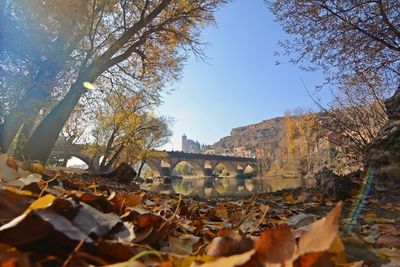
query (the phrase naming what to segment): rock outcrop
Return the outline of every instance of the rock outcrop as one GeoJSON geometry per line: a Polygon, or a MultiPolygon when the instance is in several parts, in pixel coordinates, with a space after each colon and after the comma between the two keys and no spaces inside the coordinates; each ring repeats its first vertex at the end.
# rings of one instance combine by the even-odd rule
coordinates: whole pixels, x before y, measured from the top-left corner
{"type": "Polygon", "coordinates": [[[400,87],[394,95],[385,102],[388,116],[388,121],[379,132],[378,135],[371,144],[367,147],[365,159],[366,166],[375,168],[377,176],[376,185],[376,189],[393,189],[400,188],[400,87]]]}
{"type": "Polygon", "coordinates": [[[122,162],[117,168],[109,173],[100,175],[99,176],[106,178],[110,178],[116,180],[121,183],[130,183],[135,178],[137,174],[135,170],[132,167],[132,166],[125,162],[122,162]]]}
{"type": "Polygon", "coordinates": [[[344,176],[335,174],[334,172],[324,167],[322,170],[315,174],[315,178],[317,187],[324,195],[330,197],[334,199],[339,199],[343,200],[349,198],[352,190],[358,190],[359,186],[357,183],[353,182],[350,176],[344,176]]]}

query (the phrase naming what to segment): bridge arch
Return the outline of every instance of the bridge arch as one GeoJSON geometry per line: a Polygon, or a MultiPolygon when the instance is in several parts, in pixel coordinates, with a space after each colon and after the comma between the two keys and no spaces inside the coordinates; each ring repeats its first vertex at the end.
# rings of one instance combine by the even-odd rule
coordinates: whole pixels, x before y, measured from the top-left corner
{"type": "Polygon", "coordinates": [[[50,159],[51,160],[55,158],[59,159],[63,159],[66,161],[70,160],[73,156],[74,157],[80,160],[86,164],[89,168],[92,164],[92,158],[91,158],[87,156],[82,153],[76,152],[70,152],[66,153],[60,152],[56,152],[51,154],[50,159]]]}
{"type": "Polygon", "coordinates": [[[195,160],[189,160],[191,159],[186,160],[187,159],[183,160],[179,160],[172,165],[170,167],[171,174],[173,173],[177,166],[181,164],[185,164],[185,163],[190,165],[193,169],[195,173],[193,174],[197,176],[198,176],[203,174],[204,170],[204,166],[199,162],[195,160]]]}
{"type": "Polygon", "coordinates": [[[243,172],[246,173],[251,173],[258,170],[255,169],[255,166],[250,165],[252,164],[248,164],[243,168],[243,172]]]}
{"type": "Polygon", "coordinates": [[[229,174],[229,176],[236,175],[237,171],[237,169],[236,165],[233,164],[228,162],[217,162],[215,166],[216,169],[218,166],[222,166],[226,169],[229,174]]]}
{"type": "Polygon", "coordinates": [[[146,161],[147,166],[152,169],[156,177],[160,177],[162,173],[161,161],[150,159],[146,161]]]}
{"type": "Polygon", "coordinates": [[[260,167],[257,163],[253,162],[248,162],[245,167],[244,172],[247,173],[253,172],[258,173],[260,172],[260,167]]]}

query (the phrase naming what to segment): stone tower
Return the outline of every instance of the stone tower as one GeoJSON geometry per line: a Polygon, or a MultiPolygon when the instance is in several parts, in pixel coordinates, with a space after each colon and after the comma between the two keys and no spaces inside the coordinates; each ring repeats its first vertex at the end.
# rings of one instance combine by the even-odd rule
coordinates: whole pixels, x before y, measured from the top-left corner
{"type": "Polygon", "coordinates": [[[182,137],[182,151],[185,152],[187,151],[187,136],[184,134],[182,137]]]}

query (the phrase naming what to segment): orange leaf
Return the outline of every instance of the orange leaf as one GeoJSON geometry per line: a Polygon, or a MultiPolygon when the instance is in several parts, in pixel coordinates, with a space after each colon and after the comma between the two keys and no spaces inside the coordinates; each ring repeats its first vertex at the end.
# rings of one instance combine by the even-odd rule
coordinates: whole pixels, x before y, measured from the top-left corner
{"type": "Polygon", "coordinates": [[[267,263],[283,263],[291,260],[295,254],[296,246],[296,241],[292,233],[291,228],[287,225],[282,225],[277,228],[267,231],[261,234],[260,238],[255,242],[255,246],[256,254],[254,255],[256,258],[258,263],[264,265],[267,263]]]}

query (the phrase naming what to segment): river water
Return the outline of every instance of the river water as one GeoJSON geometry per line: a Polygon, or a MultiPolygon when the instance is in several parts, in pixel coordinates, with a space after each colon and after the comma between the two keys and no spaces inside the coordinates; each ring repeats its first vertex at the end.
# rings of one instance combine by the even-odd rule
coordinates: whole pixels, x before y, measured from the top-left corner
{"type": "Polygon", "coordinates": [[[155,180],[153,183],[141,185],[143,189],[155,192],[167,194],[181,194],[185,196],[195,196],[211,198],[222,197],[231,197],[236,198],[247,197],[257,193],[265,193],[278,191],[284,189],[296,188],[303,185],[302,179],[296,178],[290,178],[279,176],[275,176],[273,177],[263,177],[265,178],[255,177],[246,179],[229,177],[227,178],[191,178],[164,180],[155,180]]]}

